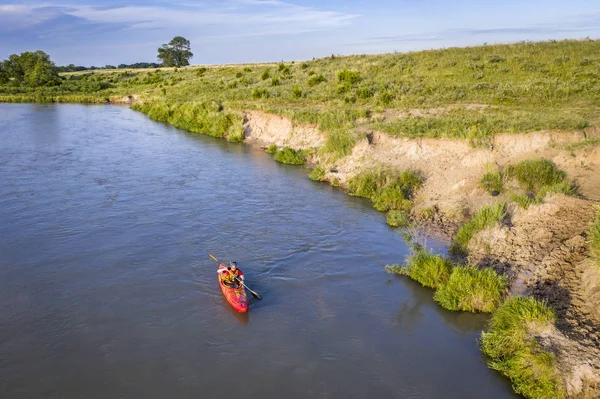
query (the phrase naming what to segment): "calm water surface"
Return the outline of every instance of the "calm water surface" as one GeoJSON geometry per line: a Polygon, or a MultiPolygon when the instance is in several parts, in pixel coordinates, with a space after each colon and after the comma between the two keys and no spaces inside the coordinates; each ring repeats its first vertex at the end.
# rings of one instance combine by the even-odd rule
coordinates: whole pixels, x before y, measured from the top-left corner
{"type": "MultiPolygon", "coordinates": [[[[432,300],[430,291],[406,280],[386,274],[383,265],[401,262],[408,251],[404,242],[364,200],[350,197],[326,185],[309,181],[304,169],[276,164],[261,150],[187,133],[148,120],[144,115],[118,106],[40,105],[0,105],[0,398],[514,398],[508,382],[487,368],[475,342],[487,319],[479,316],[443,311],[432,300]],[[252,303],[249,315],[236,314],[224,300],[216,282],[216,266],[206,257],[207,251],[225,260],[237,260],[247,276],[248,285],[263,295],[263,301],[252,303]]],[[[429,242],[436,251],[444,251],[442,244],[429,242]]]]}

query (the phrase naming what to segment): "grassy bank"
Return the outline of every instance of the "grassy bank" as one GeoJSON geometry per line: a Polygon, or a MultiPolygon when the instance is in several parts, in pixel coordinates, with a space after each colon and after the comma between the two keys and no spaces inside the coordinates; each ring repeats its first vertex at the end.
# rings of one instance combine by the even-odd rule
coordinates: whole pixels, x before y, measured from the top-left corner
{"type": "Polygon", "coordinates": [[[386,267],[389,272],[407,276],[424,286],[435,289],[434,300],[447,310],[456,311],[481,312],[493,312],[501,303],[507,283],[505,278],[497,275],[492,269],[478,269],[472,266],[457,265],[442,256],[432,254],[417,246],[410,257],[406,261],[405,266],[393,265],[386,267]]]}
{"type": "Polygon", "coordinates": [[[556,318],[550,309],[543,304],[530,297],[516,297],[507,301],[494,313],[487,332],[482,333],[481,342],[481,349],[489,358],[489,366],[507,376],[511,381],[515,392],[532,399],[552,399],[565,397],[565,393],[561,385],[554,363],[554,355],[541,347],[535,338],[535,334],[548,329],[552,329],[556,318]]]}
{"type": "Polygon", "coordinates": [[[395,135],[414,137],[443,137],[464,138],[480,141],[500,132],[519,133],[540,130],[574,130],[600,122],[600,109],[598,61],[600,40],[580,40],[493,45],[377,55],[335,56],[303,62],[166,68],[154,70],[114,70],[65,73],[60,85],[36,88],[15,86],[10,83],[0,86],[0,101],[103,102],[110,98],[134,94],[146,99],[160,100],[170,104],[219,102],[230,110],[259,109],[285,115],[298,122],[317,123],[322,130],[332,133],[329,149],[344,153],[353,146],[354,129],[359,125],[376,129],[395,135]],[[397,118],[397,114],[414,109],[425,110],[406,118],[397,118]]]}

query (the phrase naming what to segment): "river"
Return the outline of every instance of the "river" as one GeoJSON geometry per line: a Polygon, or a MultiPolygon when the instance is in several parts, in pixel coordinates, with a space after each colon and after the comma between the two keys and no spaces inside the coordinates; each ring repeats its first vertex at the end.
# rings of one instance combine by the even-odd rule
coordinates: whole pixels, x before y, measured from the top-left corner
{"type": "MultiPolygon", "coordinates": [[[[444,311],[432,299],[432,292],[409,280],[386,274],[384,264],[401,262],[409,251],[402,238],[366,200],[350,197],[331,186],[310,181],[304,168],[277,164],[261,149],[188,133],[149,120],[143,115],[121,106],[0,104],[0,398],[514,398],[509,382],[488,368],[475,343],[488,318],[484,316],[444,311]],[[206,256],[209,252],[224,260],[236,260],[246,276],[248,285],[263,296],[263,301],[252,301],[249,314],[238,314],[224,301],[216,280],[216,265],[206,256]]],[[[445,246],[430,239],[428,245],[441,253],[445,246]]]]}

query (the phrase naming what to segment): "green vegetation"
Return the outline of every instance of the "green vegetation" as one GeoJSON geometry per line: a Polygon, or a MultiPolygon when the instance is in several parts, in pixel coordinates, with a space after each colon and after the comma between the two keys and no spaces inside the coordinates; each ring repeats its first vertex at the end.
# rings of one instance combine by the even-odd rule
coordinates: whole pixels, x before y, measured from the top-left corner
{"type": "Polygon", "coordinates": [[[514,390],[527,398],[540,399],[563,398],[565,394],[559,381],[559,377],[554,365],[554,354],[544,351],[534,337],[535,331],[540,331],[552,326],[555,320],[555,316],[547,306],[531,297],[516,297],[506,301],[494,314],[487,332],[482,333],[481,342],[481,349],[489,358],[488,364],[491,368],[499,371],[511,380],[514,390]]]}
{"type": "Polygon", "coordinates": [[[420,187],[422,183],[422,178],[417,172],[410,170],[399,172],[381,169],[373,169],[362,172],[348,180],[348,190],[350,194],[371,199],[375,208],[380,211],[400,210],[409,211],[412,206],[411,202],[414,191],[420,187]]]}
{"type": "Polygon", "coordinates": [[[595,206],[596,215],[594,220],[590,226],[590,251],[593,258],[600,267],[600,206],[595,206]]]}
{"type": "Polygon", "coordinates": [[[410,226],[410,218],[407,212],[403,210],[390,210],[386,216],[386,220],[387,224],[393,227],[405,228],[410,226]]]}
{"type": "Polygon", "coordinates": [[[449,280],[453,265],[450,260],[439,255],[435,255],[420,247],[414,250],[412,255],[406,261],[406,266],[394,265],[386,267],[387,272],[405,275],[418,282],[422,285],[430,288],[437,289],[445,285],[449,280]]]}
{"type": "Polygon", "coordinates": [[[163,44],[158,50],[158,54],[157,58],[161,60],[163,66],[170,67],[180,67],[189,65],[189,60],[193,57],[193,53],[190,50],[190,41],[180,36],[176,36],[167,44],[163,44]]]}
{"type": "Polygon", "coordinates": [[[455,253],[460,254],[467,254],[467,247],[471,239],[476,233],[501,221],[505,218],[507,211],[507,204],[503,202],[492,205],[485,206],[480,209],[472,216],[470,220],[461,226],[458,231],[450,250],[455,253]]]}
{"type": "Polygon", "coordinates": [[[511,165],[506,168],[505,175],[506,180],[514,179],[526,193],[522,194],[515,194],[510,198],[515,202],[526,208],[530,205],[540,203],[548,193],[560,193],[572,196],[578,194],[574,183],[567,181],[565,172],[561,170],[551,161],[544,159],[535,159],[531,160],[525,160],[515,165],[511,165]]]}
{"type": "Polygon", "coordinates": [[[266,152],[270,154],[274,154],[276,153],[278,149],[277,145],[273,144],[271,144],[266,148],[266,152]]]}
{"type": "Polygon", "coordinates": [[[493,269],[479,269],[472,266],[465,266],[455,265],[447,258],[427,252],[423,247],[413,244],[413,253],[406,261],[406,266],[395,265],[385,266],[388,272],[407,276],[424,286],[435,289],[434,300],[446,309],[453,311],[486,312],[493,312],[501,303],[507,283],[506,277],[497,275],[493,269]]]}
{"type": "Polygon", "coordinates": [[[325,173],[326,173],[324,169],[319,167],[315,167],[309,175],[309,178],[314,181],[324,181],[325,173]]]}
{"type": "Polygon", "coordinates": [[[571,143],[565,146],[564,148],[571,151],[590,147],[594,147],[600,145],[600,139],[596,138],[585,138],[585,139],[575,143],[571,143]]]}
{"type": "Polygon", "coordinates": [[[492,171],[486,172],[480,181],[479,186],[486,191],[491,194],[495,191],[501,193],[503,189],[503,184],[501,171],[492,171]]]}
{"type": "Polygon", "coordinates": [[[215,137],[225,138],[231,141],[240,141],[243,139],[242,118],[238,115],[224,111],[222,105],[216,102],[204,103],[193,103],[171,104],[159,101],[135,104],[132,108],[148,115],[151,119],[162,122],[168,123],[176,127],[193,132],[205,134],[215,137]]]}
{"type": "Polygon", "coordinates": [[[305,151],[301,150],[296,150],[289,147],[285,147],[281,149],[276,151],[274,155],[274,159],[278,162],[287,164],[298,165],[303,165],[306,161],[306,155],[305,151]]]}
{"type": "Polygon", "coordinates": [[[113,69],[64,73],[54,85],[32,85],[5,77],[4,68],[0,68],[0,101],[38,101],[105,102],[109,99],[135,94],[148,100],[177,104],[190,101],[196,103],[220,102],[229,110],[258,109],[287,115],[296,122],[336,115],[336,124],[318,124],[327,133],[336,129],[352,131],[358,127],[382,130],[391,134],[415,137],[449,137],[470,139],[476,144],[487,141],[494,133],[563,129],[580,129],[600,122],[600,101],[597,90],[600,85],[597,60],[600,53],[600,41],[596,40],[525,43],[472,47],[377,55],[337,56],[296,63],[199,67],[184,67],[180,69],[134,70],[113,69]],[[391,109],[405,110],[437,108],[435,112],[407,118],[390,118],[378,122],[363,115],[391,109]]]}
{"type": "Polygon", "coordinates": [[[13,88],[24,86],[28,88],[35,88],[41,86],[55,86],[61,83],[54,64],[50,59],[49,55],[40,50],[33,52],[26,52],[19,55],[15,54],[11,55],[9,59],[5,60],[0,63],[0,85],[7,85],[13,88]]]}
{"type": "Polygon", "coordinates": [[[505,277],[498,275],[493,269],[479,269],[472,266],[457,266],[453,270],[447,283],[439,288],[435,293],[434,300],[446,309],[454,311],[485,312],[493,312],[500,304],[502,300],[504,290],[507,285],[507,281],[505,277]]]}

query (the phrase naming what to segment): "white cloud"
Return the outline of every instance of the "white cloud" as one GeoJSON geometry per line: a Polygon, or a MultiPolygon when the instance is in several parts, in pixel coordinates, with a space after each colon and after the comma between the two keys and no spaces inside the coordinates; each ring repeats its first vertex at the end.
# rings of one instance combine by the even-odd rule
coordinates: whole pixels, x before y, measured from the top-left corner
{"type": "Polygon", "coordinates": [[[57,16],[66,16],[77,17],[86,22],[98,24],[117,24],[138,30],[155,29],[176,30],[190,35],[200,29],[211,27],[209,35],[219,37],[223,36],[272,35],[329,30],[350,24],[357,16],[333,11],[322,10],[310,7],[296,5],[276,0],[235,0],[218,6],[213,3],[178,4],[167,6],[148,5],[138,6],[123,6],[107,7],[100,4],[94,5],[66,4],[46,4],[33,6],[11,5],[0,6],[0,20],[5,19],[2,14],[10,14],[8,19],[13,20],[12,27],[26,29],[57,16]]]}

